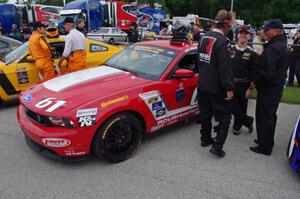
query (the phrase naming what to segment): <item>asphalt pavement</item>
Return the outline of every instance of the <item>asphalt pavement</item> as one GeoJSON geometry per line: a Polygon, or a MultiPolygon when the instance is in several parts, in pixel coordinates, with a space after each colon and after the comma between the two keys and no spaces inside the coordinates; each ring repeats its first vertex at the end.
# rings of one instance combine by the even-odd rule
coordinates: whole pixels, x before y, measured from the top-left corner
{"type": "MultiPolygon", "coordinates": [[[[110,164],[91,156],[90,160],[74,163],[58,162],[47,159],[34,152],[25,144],[24,137],[18,125],[16,118],[16,110],[17,106],[13,103],[9,103],[4,107],[0,108],[0,199],[7,199],[73,199],[98,198],[109,199],[113,198],[138,199],[142,198],[163,199],[191,198],[216,199],[242,199],[277,198],[300,199],[300,177],[290,169],[286,156],[286,150],[290,135],[300,111],[300,106],[283,104],[280,105],[274,151],[271,157],[255,154],[249,150],[249,146],[254,145],[253,141],[256,137],[256,132],[251,134],[244,132],[237,137],[230,131],[225,148],[227,155],[222,159],[218,159],[209,153],[209,148],[201,148],[199,138],[199,126],[195,124],[182,124],[146,138],[135,156],[124,162],[117,164],[110,164]]],[[[249,112],[253,114],[256,101],[250,101],[249,112]]]]}

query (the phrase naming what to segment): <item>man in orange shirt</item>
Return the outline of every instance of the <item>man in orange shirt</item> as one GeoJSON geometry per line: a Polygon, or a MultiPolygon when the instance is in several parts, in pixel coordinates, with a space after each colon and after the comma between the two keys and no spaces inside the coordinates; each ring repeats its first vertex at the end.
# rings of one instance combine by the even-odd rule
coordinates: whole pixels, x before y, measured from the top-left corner
{"type": "Polygon", "coordinates": [[[33,58],[35,61],[36,67],[38,71],[42,76],[41,80],[42,79],[47,79],[55,75],[54,63],[52,59],[53,55],[48,43],[45,38],[47,26],[43,24],[40,22],[36,22],[34,26],[34,29],[32,34],[29,39],[29,48],[30,54],[33,58]]]}

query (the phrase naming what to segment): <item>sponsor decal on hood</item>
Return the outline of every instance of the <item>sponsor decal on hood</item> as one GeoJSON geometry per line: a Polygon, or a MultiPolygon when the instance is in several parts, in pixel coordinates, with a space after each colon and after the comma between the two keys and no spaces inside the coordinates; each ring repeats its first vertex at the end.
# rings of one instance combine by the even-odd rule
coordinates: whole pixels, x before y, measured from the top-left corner
{"type": "Polygon", "coordinates": [[[125,100],[128,99],[128,96],[126,95],[115,99],[109,100],[105,102],[102,102],[101,105],[102,108],[105,108],[111,105],[125,100]]]}
{"type": "Polygon", "coordinates": [[[108,76],[119,73],[125,73],[124,71],[110,67],[106,66],[99,66],[101,67],[97,67],[79,71],[60,76],[53,79],[47,81],[43,83],[44,87],[52,91],[58,92],[72,86],[91,80],[103,77],[108,76]]]}

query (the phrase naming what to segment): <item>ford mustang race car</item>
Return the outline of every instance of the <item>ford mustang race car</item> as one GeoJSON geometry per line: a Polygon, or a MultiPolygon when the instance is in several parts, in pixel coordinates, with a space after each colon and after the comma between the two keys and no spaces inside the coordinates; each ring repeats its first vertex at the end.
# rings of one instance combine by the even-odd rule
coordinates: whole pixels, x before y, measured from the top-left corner
{"type": "Polygon", "coordinates": [[[179,121],[186,120],[198,114],[197,99],[197,84],[198,74],[195,66],[196,62],[197,44],[174,39],[170,41],[151,41],[138,43],[121,51],[100,67],[91,68],[57,77],[32,87],[21,93],[17,116],[20,126],[24,133],[27,144],[40,153],[49,157],[61,159],[70,159],[88,156],[91,152],[111,162],[118,162],[123,161],[131,157],[139,146],[144,133],[150,133],[162,128],[173,125],[179,121]]]}
{"type": "MultiPolygon", "coordinates": [[[[35,65],[35,63],[32,58],[29,54],[28,46],[28,42],[24,43],[24,44],[7,54],[1,62],[0,60],[0,106],[2,101],[6,101],[19,94],[19,92],[26,89],[31,85],[38,82],[39,80],[38,74],[35,65]]],[[[124,47],[113,46],[108,44],[87,39],[86,41],[87,47],[87,67],[94,67],[102,64],[122,49],[124,47]]],[[[61,36],[57,38],[49,38],[48,41],[53,53],[55,60],[56,65],[59,58],[62,54],[64,49],[65,37],[61,36]]],[[[66,71],[65,63],[64,61],[61,73],[66,71]]]]}
{"type": "Polygon", "coordinates": [[[295,128],[291,137],[288,148],[287,153],[287,155],[289,159],[291,167],[294,170],[300,175],[300,115],[295,126],[295,128]]]}

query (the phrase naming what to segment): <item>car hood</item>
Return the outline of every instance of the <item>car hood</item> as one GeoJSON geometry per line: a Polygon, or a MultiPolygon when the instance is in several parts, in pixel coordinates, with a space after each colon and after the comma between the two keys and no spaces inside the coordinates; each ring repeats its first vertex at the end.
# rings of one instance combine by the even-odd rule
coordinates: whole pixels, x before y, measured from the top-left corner
{"type": "Polygon", "coordinates": [[[106,66],[101,66],[79,71],[60,76],[47,81],[30,88],[22,93],[31,96],[30,102],[22,100],[27,107],[33,110],[36,110],[35,105],[46,98],[54,98],[54,100],[59,100],[66,101],[65,107],[61,107],[62,111],[69,111],[77,107],[97,101],[101,102],[105,100],[120,94],[120,97],[135,88],[148,83],[152,81],[134,76],[130,73],[121,70],[106,66]]]}

